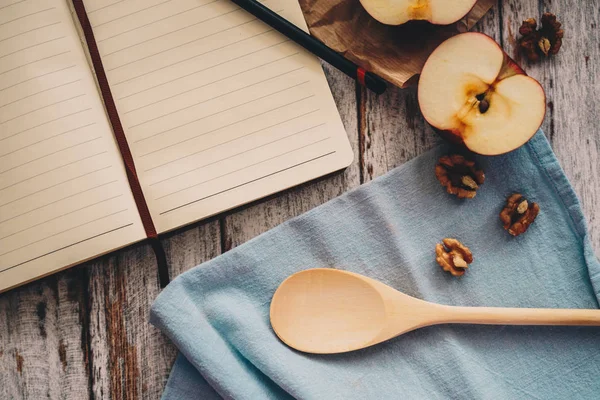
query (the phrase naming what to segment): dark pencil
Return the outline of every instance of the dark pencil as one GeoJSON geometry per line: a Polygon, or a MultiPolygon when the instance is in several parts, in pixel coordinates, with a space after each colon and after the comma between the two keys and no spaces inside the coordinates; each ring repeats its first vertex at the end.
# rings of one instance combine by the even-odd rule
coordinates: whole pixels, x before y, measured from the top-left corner
{"type": "Polygon", "coordinates": [[[231,0],[236,4],[272,27],[317,56],[343,72],[374,92],[380,94],[384,92],[387,86],[385,81],[378,76],[363,69],[330,48],[317,39],[311,36],[296,26],[261,4],[257,1],[253,0],[231,0]]]}

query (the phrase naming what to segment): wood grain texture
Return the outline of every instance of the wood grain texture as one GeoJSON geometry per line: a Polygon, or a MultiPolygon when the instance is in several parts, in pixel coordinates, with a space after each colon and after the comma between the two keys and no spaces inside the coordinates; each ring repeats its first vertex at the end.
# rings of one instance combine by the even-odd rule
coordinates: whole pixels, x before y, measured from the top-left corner
{"type": "Polygon", "coordinates": [[[406,89],[390,88],[384,95],[376,96],[371,93],[362,93],[360,111],[362,124],[361,135],[361,173],[363,182],[369,181],[376,177],[384,174],[391,169],[411,159],[429,149],[440,140],[430,127],[426,125],[420,114],[416,94],[416,87],[406,89]]]}
{"type": "MultiPolygon", "coordinates": [[[[160,291],[157,268],[154,255],[149,245],[140,244],[95,262],[90,267],[88,286],[89,331],[91,350],[91,389],[93,398],[130,399],[151,399],[160,398],[172,364],[177,354],[176,350],[162,333],[149,324],[149,311],[152,303],[160,291]]],[[[220,238],[217,221],[188,228],[163,239],[168,261],[172,268],[169,274],[173,277],[205,260],[215,257],[220,251],[220,238]]]]}
{"type": "MultiPolygon", "coordinates": [[[[156,264],[149,245],[140,244],[0,295],[0,399],[15,399],[159,399],[177,351],[165,337],[148,323],[149,306],[160,291],[156,264]]],[[[169,262],[171,278],[285,221],[382,174],[429,149],[439,140],[420,115],[415,89],[400,90],[392,88],[383,96],[376,96],[356,87],[355,82],[326,65],[328,79],[355,153],[355,162],[345,171],[301,186],[207,222],[202,222],[171,233],[162,238],[169,262]]],[[[600,253],[600,125],[597,109],[600,101],[600,0],[588,0],[575,6],[567,0],[503,0],[474,29],[488,34],[501,43],[511,56],[521,59],[516,50],[517,31],[522,19],[539,16],[545,11],[555,12],[564,25],[566,34],[563,49],[556,57],[533,65],[521,60],[528,73],[540,81],[547,91],[548,111],[543,127],[552,142],[555,151],[582,202],[596,252],[600,253]]]]}
{"type": "Polygon", "coordinates": [[[147,325],[148,306],[159,291],[156,267],[150,247],[146,245],[137,245],[113,255],[105,257],[89,265],[89,279],[87,283],[90,346],[92,350],[90,359],[91,389],[93,398],[139,398],[150,395],[156,396],[153,384],[147,385],[147,378],[161,381],[166,372],[160,373],[160,360],[151,353],[158,350],[166,341],[161,342],[160,334],[147,325]]]}
{"type": "Polygon", "coordinates": [[[74,269],[10,291],[0,296],[0,399],[38,399],[42,398],[59,399],[85,399],[89,397],[87,372],[88,368],[85,318],[86,308],[79,283],[81,279],[81,269],[74,269]]]}
{"type": "Polygon", "coordinates": [[[203,222],[178,230],[167,235],[163,238],[162,242],[166,252],[169,266],[169,275],[171,280],[180,274],[202,263],[215,257],[221,253],[221,234],[219,220],[212,220],[207,222],[203,222]]]}

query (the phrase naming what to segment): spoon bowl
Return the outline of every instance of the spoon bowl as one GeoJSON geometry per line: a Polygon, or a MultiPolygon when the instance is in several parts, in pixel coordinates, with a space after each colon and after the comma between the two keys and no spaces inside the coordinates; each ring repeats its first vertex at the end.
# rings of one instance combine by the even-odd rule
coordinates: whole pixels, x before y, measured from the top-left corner
{"type": "Polygon", "coordinates": [[[278,287],[271,302],[270,315],[271,324],[278,337],[290,347],[305,352],[323,354],[347,352],[367,347],[421,327],[446,323],[537,325],[600,325],[600,310],[574,310],[479,307],[458,307],[437,304],[418,299],[402,293],[378,281],[355,273],[333,269],[318,268],[301,271],[290,276],[278,287]]]}
{"type": "Polygon", "coordinates": [[[300,350],[321,353],[346,351],[353,348],[362,347],[377,336],[386,327],[386,313],[385,304],[381,295],[369,282],[357,278],[352,274],[336,274],[331,272],[336,270],[321,269],[305,271],[293,275],[284,281],[274,295],[271,310],[271,323],[278,336],[287,344],[300,350]],[[304,292],[303,296],[293,295],[304,292]],[[331,338],[335,338],[333,344],[331,338]]]}

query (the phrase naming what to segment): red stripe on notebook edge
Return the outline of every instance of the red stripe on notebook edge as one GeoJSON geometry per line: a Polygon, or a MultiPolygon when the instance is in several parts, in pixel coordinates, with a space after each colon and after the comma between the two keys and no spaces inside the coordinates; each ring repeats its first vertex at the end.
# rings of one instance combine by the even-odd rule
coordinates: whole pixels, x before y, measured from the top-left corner
{"type": "Polygon", "coordinates": [[[363,86],[366,86],[365,79],[366,70],[362,68],[359,67],[357,70],[357,79],[359,83],[363,86]]]}

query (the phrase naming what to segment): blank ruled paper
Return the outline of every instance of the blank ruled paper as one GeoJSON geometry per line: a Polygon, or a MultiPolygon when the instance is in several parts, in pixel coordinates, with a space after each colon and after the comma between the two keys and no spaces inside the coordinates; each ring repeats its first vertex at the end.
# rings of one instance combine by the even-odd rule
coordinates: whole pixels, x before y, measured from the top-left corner
{"type": "Polygon", "coordinates": [[[66,3],[61,0],[13,0],[0,4],[0,291],[10,287],[142,239],[145,235],[130,192],[119,155],[66,3]]]}
{"type": "MultiPolygon", "coordinates": [[[[287,188],[347,166],[353,157],[348,141],[319,62],[285,37],[227,0],[84,0],[111,88],[135,161],[142,186],[157,228],[163,232],[287,188]]],[[[268,0],[263,3],[304,29],[306,25],[296,0],[268,0]]]]}

